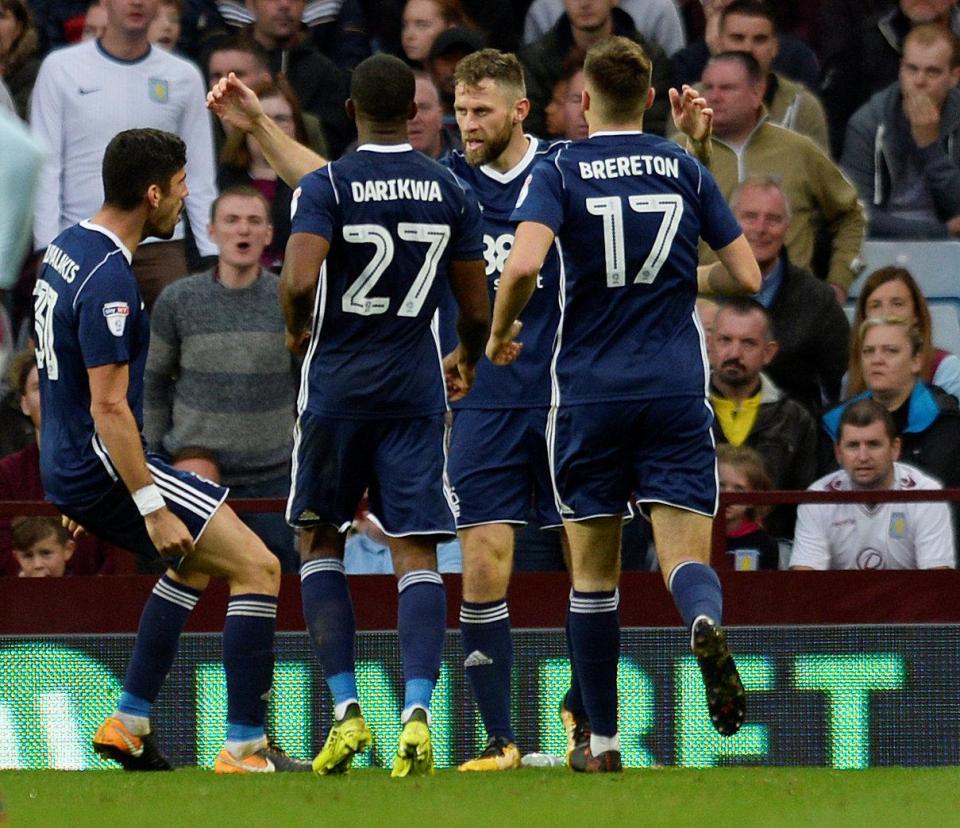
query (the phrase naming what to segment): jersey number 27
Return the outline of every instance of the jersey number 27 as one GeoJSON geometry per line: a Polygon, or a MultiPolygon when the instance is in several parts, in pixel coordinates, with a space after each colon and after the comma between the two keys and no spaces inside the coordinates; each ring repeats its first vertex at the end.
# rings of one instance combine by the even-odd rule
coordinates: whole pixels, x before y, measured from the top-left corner
{"type": "MultiPolygon", "coordinates": [[[[361,244],[371,244],[375,247],[373,257],[357,278],[347,288],[342,298],[342,312],[366,316],[384,314],[389,310],[390,298],[369,295],[393,260],[395,253],[395,242],[388,228],[374,224],[355,224],[343,226],[343,237],[346,242],[361,244]]],[[[452,234],[448,224],[401,222],[396,226],[399,240],[427,245],[424,261],[397,311],[397,315],[403,317],[416,317],[429,294],[441,258],[452,234]]]]}

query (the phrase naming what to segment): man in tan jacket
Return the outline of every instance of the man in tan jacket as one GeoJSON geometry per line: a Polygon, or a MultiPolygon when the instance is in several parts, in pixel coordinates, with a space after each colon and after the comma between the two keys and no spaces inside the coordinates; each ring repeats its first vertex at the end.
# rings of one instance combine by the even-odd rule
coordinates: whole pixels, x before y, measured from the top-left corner
{"type": "Polygon", "coordinates": [[[750,52],[759,64],[766,83],[763,101],[771,122],[793,130],[810,138],[829,155],[829,138],[825,110],[819,99],[805,85],[771,69],[779,50],[775,15],[768,3],[763,0],[735,0],[721,13],[719,38],[720,52],[733,51],[750,52]]]}
{"type": "Polygon", "coordinates": [[[792,206],[793,218],[786,245],[791,261],[827,280],[842,303],[858,269],[858,259],[865,229],[864,213],[855,189],[831,159],[808,138],[771,122],[763,103],[764,79],[759,65],[753,56],[744,52],[725,52],[711,57],[703,75],[703,94],[712,112],[712,140],[697,153],[704,157],[721,190],[728,199],[737,185],[749,177],[760,175],[777,177],[792,206]],[[813,262],[815,245],[821,232],[830,243],[829,265],[819,274],[813,262]]]}

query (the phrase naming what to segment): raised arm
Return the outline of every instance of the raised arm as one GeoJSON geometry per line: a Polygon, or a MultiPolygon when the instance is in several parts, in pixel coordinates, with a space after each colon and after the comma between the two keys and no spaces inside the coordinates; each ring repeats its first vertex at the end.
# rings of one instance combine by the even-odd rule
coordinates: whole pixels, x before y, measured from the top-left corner
{"type": "Polygon", "coordinates": [[[687,147],[702,164],[709,166],[712,154],[712,132],[713,110],[707,106],[706,99],[692,86],[684,84],[680,92],[673,88],[668,91],[674,127],[687,137],[687,147]]]}
{"type": "Polygon", "coordinates": [[[260,146],[268,163],[287,185],[295,189],[300,179],[305,175],[326,165],[327,160],[286,134],[264,111],[256,94],[232,73],[221,79],[207,95],[207,107],[229,126],[252,135],[260,146]]]}

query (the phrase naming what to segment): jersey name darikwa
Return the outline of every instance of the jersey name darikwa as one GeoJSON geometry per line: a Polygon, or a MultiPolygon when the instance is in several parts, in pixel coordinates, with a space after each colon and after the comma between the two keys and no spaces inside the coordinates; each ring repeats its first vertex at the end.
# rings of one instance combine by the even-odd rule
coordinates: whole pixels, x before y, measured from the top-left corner
{"type": "Polygon", "coordinates": [[[400,200],[443,201],[440,187],[438,181],[423,181],[404,178],[403,179],[371,180],[360,182],[351,182],[352,197],[355,202],[360,203],[371,201],[379,202],[400,200]]]}
{"type": "Polygon", "coordinates": [[[79,270],[79,265],[70,257],[54,244],[48,244],[43,260],[43,264],[49,264],[54,270],[58,272],[67,283],[72,283],[76,277],[79,270]]]}
{"type": "Polygon", "coordinates": [[[614,157],[590,162],[586,161],[579,161],[579,173],[582,179],[609,179],[630,176],[639,176],[653,174],[674,178],[679,178],[679,158],[667,158],[655,155],[632,155],[614,157]]]}

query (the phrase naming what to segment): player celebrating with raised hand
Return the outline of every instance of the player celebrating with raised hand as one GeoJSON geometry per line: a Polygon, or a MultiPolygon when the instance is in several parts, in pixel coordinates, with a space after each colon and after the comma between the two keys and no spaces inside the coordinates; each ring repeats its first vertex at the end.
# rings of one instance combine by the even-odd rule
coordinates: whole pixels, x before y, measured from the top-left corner
{"type": "Polygon", "coordinates": [[[441,295],[450,287],[459,307],[457,360],[446,367],[448,386],[458,395],[469,391],[488,330],[489,304],[485,290],[479,205],[450,171],[414,150],[407,141],[407,122],[414,112],[415,79],[411,70],[396,58],[380,54],[363,61],[353,72],[348,110],[358,125],[359,151],[305,176],[295,192],[291,232],[281,278],[281,297],[291,349],[305,353],[287,518],[301,530],[303,612],[335,703],[335,722],[313,768],[319,773],[342,773],[372,739],[360,712],[354,667],[354,616],[343,564],[345,535],[364,490],[369,490],[372,517],[388,537],[399,588],[398,625],[405,689],[400,740],[392,775],[421,775],[433,772],[428,710],[439,671],[446,626],[445,591],[436,567],[436,541],[455,536],[454,507],[445,472],[444,381],[433,320],[441,295]]]}
{"type": "Polygon", "coordinates": [[[653,99],[649,59],[638,44],[616,36],[591,49],[586,58],[583,103],[591,137],[559,150],[554,161],[538,164],[522,193],[512,218],[520,222],[498,292],[487,356],[496,363],[515,359],[514,322],[536,288],[537,273],[556,239],[563,264],[562,309],[552,369],[554,395],[549,430],[556,497],[570,543],[572,578],[569,625],[572,654],[592,732],[589,743],[570,758],[572,768],[590,773],[622,769],[617,722],[617,668],[620,646],[618,613],[619,545],[622,515],[632,491],[650,513],[661,570],[689,632],[705,681],[711,720],[721,734],[735,734],[743,721],[745,694],[720,626],[722,598],[719,580],[707,564],[717,493],[715,452],[710,430],[712,415],[706,396],[707,363],[694,306],[699,280],[717,291],[757,291],[760,273],[747,243],[708,171],[671,142],[642,133],[643,115],[653,99]],[[700,235],[718,252],[722,266],[697,271],[697,246],[700,235]]]}
{"type": "Polygon", "coordinates": [[[230,590],[223,644],[228,699],[226,744],[214,763],[218,774],[310,770],[310,764],[294,760],[268,744],[263,730],[274,667],[273,640],[280,575],[278,561],[224,502],[228,490],[143,454],[143,380],[150,325],[130,262],[139,243],[148,236],[170,238],[187,197],[185,145],[176,135],[149,128],[120,132],[107,144],[102,167],[105,203],[93,218],[65,230],[48,246],[34,291],[38,365],[42,408],[41,475],[46,497],[58,507],[71,531],[84,529],[149,560],[164,559],[171,565],[146,603],[117,711],[97,728],[93,748],[131,770],[170,770],[153,737],[149,714],[173,661],[182,628],[211,576],[227,580],[230,590]]]}

